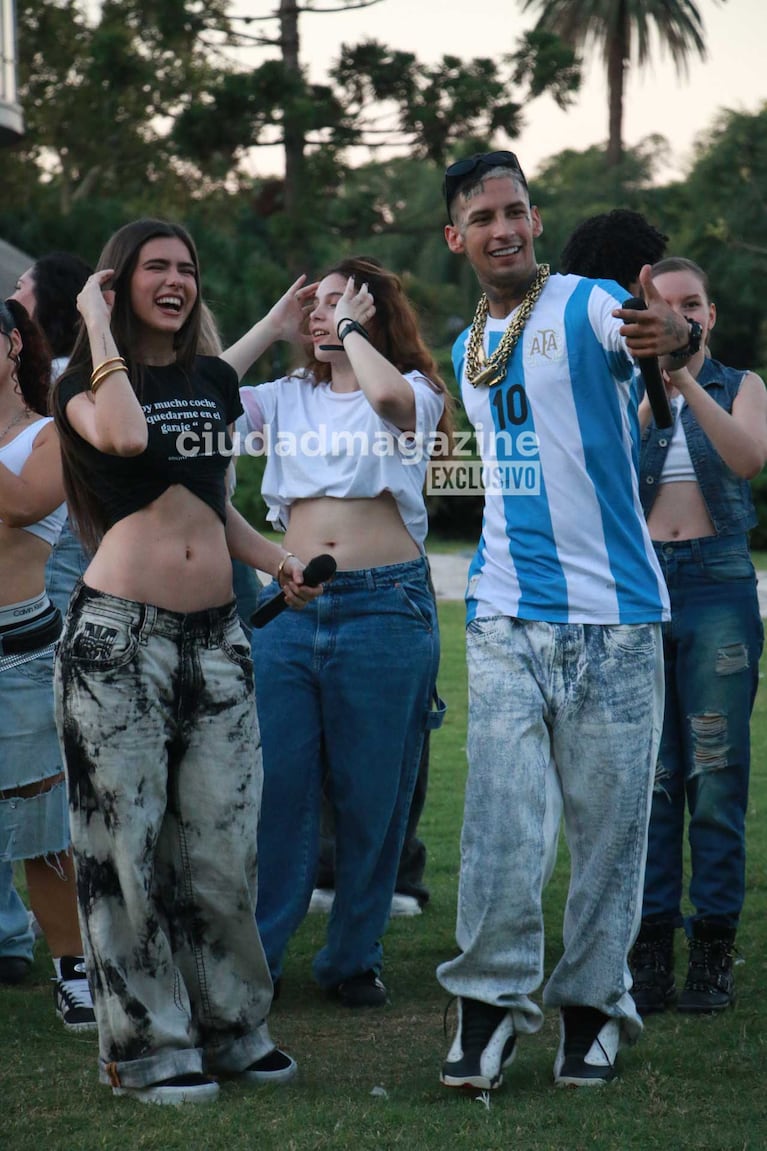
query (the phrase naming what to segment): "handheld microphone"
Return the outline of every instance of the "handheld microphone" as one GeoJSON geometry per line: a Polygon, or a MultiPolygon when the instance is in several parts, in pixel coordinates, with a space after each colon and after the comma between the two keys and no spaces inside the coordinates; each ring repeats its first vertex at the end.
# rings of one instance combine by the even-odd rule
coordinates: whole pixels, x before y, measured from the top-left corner
{"type": "Polygon", "coordinates": [[[319,350],[329,352],[340,351],[344,351],[343,345],[339,343],[339,344],[332,345],[328,344],[324,345],[318,345],[319,350]]]}
{"type": "MultiPolygon", "coordinates": [[[[652,413],[658,428],[670,428],[673,424],[673,417],[670,407],[667,393],[656,356],[637,357],[637,361],[646,390],[652,413]]],[[[637,310],[645,310],[647,305],[643,299],[632,297],[623,302],[622,307],[626,309],[637,310]]]]}
{"type": "MultiPolygon", "coordinates": [[[[322,554],[312,558],[303,570],[303,584],[309,587],[315,587],[331,578],[335,573],[337,565],[334,556],[327,554],[322,554]]],[[[282,591],[263,604],[252,614],[250,622],[254,628],[260,629],[284,610],[287,606],[287,601],[282,591]]]]}

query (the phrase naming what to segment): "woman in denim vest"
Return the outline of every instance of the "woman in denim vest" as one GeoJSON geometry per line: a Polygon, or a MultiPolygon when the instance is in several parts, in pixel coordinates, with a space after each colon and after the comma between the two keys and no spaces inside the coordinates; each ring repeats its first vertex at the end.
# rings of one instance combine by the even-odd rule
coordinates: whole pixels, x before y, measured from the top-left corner
{"type": "Polygon", "coordinates": [[[674,931],[682,922],[684,806],[688,806],[691,871],[689,898],[695,911],[685,922],[689,946],[688,974],[677,1004],[678,1011],[693,1013],[720,1011],[733,1002],[733,947],[745,890],[745,827],[750,761],[750,716],[756,693],[763,632],[747,534],[757,521],[748,481],[760,472],[767,458],[767,394],[762,380],[754,373],[725,367],[707,355],[706,344],[717,317],[705,273],[690,260],[668,257],[653,265],[653,280],[664,298],[690,321],[691,346],[697,348],[684,367],[675,366],[673,356],[661,360],[675,422],[671,429],[659,429],[651,418],[646,398],[638,409],[643,430],[640,464],[640,493],[650,532],[669,588],[673,620],[664,626],[666,697],[664,725],[652,803],[641,929],[631,957],[635,1000],[642,1015],[664,1010],[676,997],[673,958],[674,931]]]}

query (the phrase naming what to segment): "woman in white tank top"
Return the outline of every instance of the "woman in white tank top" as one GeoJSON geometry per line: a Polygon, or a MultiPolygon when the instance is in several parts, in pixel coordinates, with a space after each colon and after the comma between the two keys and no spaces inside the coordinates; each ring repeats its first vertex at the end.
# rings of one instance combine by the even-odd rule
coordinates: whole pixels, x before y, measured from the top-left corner
{"type": "MultiPolygon", "coordinates": [[[[47,412],[51,356],[41,332],[17,300],[0,304],[0,702],[0,860],[9,873],[14,860],[24,860],[30,904],[53,957],[55,972],[54,993],[57,1012],[71,1031],[95,1029],[95,1021],[82,959],[63,770],[53,714],[53,650],[61,628],[61,616],[46,594],[45,567],[66,516],[58,436],[47,412]]],[[[26,910],[9,883],[10,896],[0,921],[0,980],[21,982],[31,962],[31,938],[26,910]]]]}

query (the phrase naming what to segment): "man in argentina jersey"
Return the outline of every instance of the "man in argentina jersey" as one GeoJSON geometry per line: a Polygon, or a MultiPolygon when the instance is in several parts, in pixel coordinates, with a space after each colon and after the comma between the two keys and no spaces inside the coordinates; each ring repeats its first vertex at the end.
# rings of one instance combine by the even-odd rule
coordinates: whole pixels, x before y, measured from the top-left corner
{"type": "Polygon", "coordinates": [[[544,988],[543,1003],[560,1011],[560,1042],[553,1069],[557,1085],[592,1086],[611,1082],[620,1045],[635,1041],[643,1027],[632,998],[627,956],[639,923],[651,785],[662,720],[663,677],[660,623],[669,617],[668,596],[641,511],[637,482],[637,375],[634,358],[678,350],[689,342],[687,324],[666,306],[643,273],[647,312],[623,312],[618,284],[550,274],[535,259],[534,242],[543,226],[514,153],[496,152],[459,160],[446,170],[447,247],[468,258],[484,293],[471,326],[455,341],[453,363],[480,451],[485,499],[482,534],[470,571],[466,598],[469,689],[468,774],[462,835],[456,958],[440,965],[437,979],[458,1000],[456,1033],[440,1077],[446,1086],[494,1089],[517,1052],[517,1038],[542,1026],[542,1009],[530,998],[543,981],[542,891],[552,866],[562,811],[572,870],[564,922],[564,952],[544,988]]]}

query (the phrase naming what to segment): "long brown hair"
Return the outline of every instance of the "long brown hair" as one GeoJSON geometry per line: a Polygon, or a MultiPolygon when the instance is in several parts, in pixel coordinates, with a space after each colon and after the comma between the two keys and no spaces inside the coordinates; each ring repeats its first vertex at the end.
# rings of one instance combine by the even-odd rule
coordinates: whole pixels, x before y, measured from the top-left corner
{"type": "MultiPolygon", "coordinates": [[[[197,295],[189,316],[174,338],[176,361],[190,376],[199,342],[202,304],[198,254],[192,238],[181,225],[161,219],[143,218],[123,226],[108,240],[97,262],[96,271],[111,268],[115,270],[108,286],[116,294],[109,324],[119,353],[126,361],[129,379],[139,399],[143,396],[144,367],[137,358],[137,324],[131,301],[131,281],[144,245],[152,239],[166,237],[179,239],[187,248],[195,268],[197,295]]],[[[94,367],[86,328],[81,324],[68,366],[53,387],[52,409],[61,440],[64,481],[70,519],[85,546],[94,552],[108,526],[98,492],[94,487],[82,449],[82,442],[70,426],[60,400],[61,383],[72,376],[88,379],[94,367]]]]}
{"type": "MultiPolygon", "coordinates": [[[[401,372],[417,371],[425,376],[444,396],[444,410],[437,429],[452,442],[454,401],[444,381],[441,377],[435,360],[422,338],[416,313],[405,292],[401,281],[397,275],[383,267],[376,259],[368,256],[351,256],[343,259],[324,271],[317,279],[337,274],[345,279],[352,278],[357,289],[366,283],[374,299],[376,313],[366,325],[371,344],[401,372]]],[[[317,381],[326,382],[331,378],[331,364],[319,362],[310,352],[308,369],[317,381]]]]}

